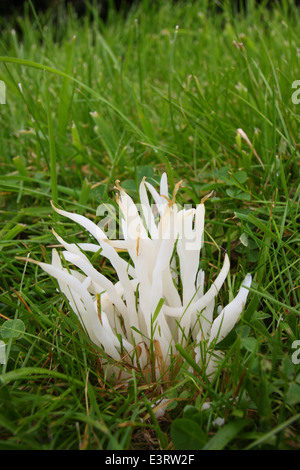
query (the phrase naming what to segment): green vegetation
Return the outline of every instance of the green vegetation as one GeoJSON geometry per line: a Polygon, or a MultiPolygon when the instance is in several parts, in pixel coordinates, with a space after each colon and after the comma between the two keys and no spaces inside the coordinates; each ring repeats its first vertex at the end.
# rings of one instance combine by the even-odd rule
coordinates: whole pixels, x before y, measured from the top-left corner
{"type": "MultiPolygon", "coordinates": [[[[112,5],[105,23],[91,4],[84,17],[78,18],[71,8],[40,14],[29,3],[22,17],[0,23],[0,79],[6,84],[6,104],[0,105],[0,271],[0,338],[6,345],[7,362],[0,365],[0,449],[299,449],[300,396],[299,333],[300,292],[299,245],[299,172],[300,104],[292,102],[293,82],[300,79],[300,11],[286,1],[271,9],[247,0],[247,10],[235,11],[228,1],[218,10],[212,2],[151,2],[146,0],[119,14],[112,5]],[[171,184],[184,180],[177,202],[196,205],[208,192],[215,191],[206,204],[206,241],[203,262],[213,277],[226,249],[231,258],[231,276],[227,282],[229,296],[234,294],[247,271],[254,277],[245,312],[230,338],[222,346],[226,357],[212,383],[193,370],[192,350],[181,351],[183,366],[169,387],[143,383],[136,371],[128,387],[111,385],[101,373],[101,355],[87,338],[53,280],[35,265],[19,259],[29,257],[49,261],[54,240],[51,227],[70,240],[80,237],[86,242],[85,233],[53,212],[49,201],[97,221],[97,207],[103,202],[114,203],[114,182],[118,178],[133,197],[137,197],[137,185],[145,174],[155,183],[166,170],[171,184]],[[152,404],[168,398],[166,414],[156,417],[152,404]],[[214,422],[219,417],[226,421],[220,428],[214,422]],[[205,401],[212,402],[209,408],[202,410],[205,401]]],[[[108,265],[100,268],[113,276],[108,265]]],[[[229,301],[222,292],[220,302],[229,301]]]]}

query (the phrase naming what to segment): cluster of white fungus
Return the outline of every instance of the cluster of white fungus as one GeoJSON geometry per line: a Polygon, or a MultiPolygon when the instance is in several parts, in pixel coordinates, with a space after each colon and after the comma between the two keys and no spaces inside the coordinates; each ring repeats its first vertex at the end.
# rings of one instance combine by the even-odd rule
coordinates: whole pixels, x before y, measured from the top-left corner
{"type": "Polygon", "coordinates": [[[53,207],[57,213],[79,224],[91,234],[93,243],[68,243],[54,232],[55,236],[64,249],[60,256],[57,250],[53,248],[51,264],[39,263],[40,267],[57,280],[60,290],[66,297],[72,309],[77,315],[90,339],[118,364],[113,368],[110,362],[109,371],[120,372],[120,363],[123,368],[122,377],[130,378],[130,368],[137,367],[146,374],[154,367],[156,380],[166,372],[176,352],[175,343],[185,347],[188,341],[194,340],[195,361],[209,374],[213,371],[213,355],[209,354],[203,360],[203,352],[210,350],[232,330],[244,308],[252,278],[247,274],[236,297],[222,309],[217,309],[216,300],[229,272],[230,265],[229,258],[226,253],[221,270],[205,292],[205,273],[199,266],[204,237],[205,206],[203,201],[195,208],[179,209],[174,200],[180,184],[176,185],[172,198],[169,194],[167,176],[164,172],[161,178],[159,192],[144,178],[140,184],[139,191],[140,204],[139,208],[117,182],[118,196],[117,200],[121,213],[120,226],[124,239],[108,239],[106,232],[88,218],[53,207]],[[98,253],[109,261],[115,272],[115,282],[96,269],[87,256],[89,252],[98,253]]]}

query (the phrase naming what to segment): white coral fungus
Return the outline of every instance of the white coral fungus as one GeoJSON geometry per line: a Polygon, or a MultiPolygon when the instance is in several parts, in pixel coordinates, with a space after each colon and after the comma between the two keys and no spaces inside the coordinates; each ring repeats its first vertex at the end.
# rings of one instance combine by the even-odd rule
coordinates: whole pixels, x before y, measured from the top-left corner
{"type": "MultiPolygon", "coordinates": [[[[200,256],[203,243],[205,209],[203,200],[196,208],[179,210],[175,202],[175,196],[180,184],[176,185],[171,201],[169,196],[167,176],[164,172],[161,178],[159,192],[143,178],[139,188],[140,211],[130,196],[117,184],[119,195],[117,199],[122,215],[121,223],[124,239],[110,240],[99,226],[83,216],[67,212],[54,207],[55,211],[79,224],[89,232],[97,243],[68,243],[54,232],[59,243],[63,245],[62,260],[57,251],[53,248],[51,264],[38,263],[46,272],[57,279],[61,292],[65,295],[91,340],[123,368],[122,377],[130,377],[130,368],[135,367],[147,375],[152,370],[152,377],[157,379],[166,372],[176,351],[176,342],[185,348],[192,337],[195,343],[195,361],[206,368],[206,372],[212,369],[212,355],[204,353],[209,359],[203,360],[203,351],[209,351],[233,329],[244,307],[251,283],[251,275],[247,274],[236,297],[214,319],[215,301],[230,269],[229,256],[225,254],[222,268],[205,293],[205,278],[203,270],[199,268],[200,256]],[[114,282],[94,268],[87,255],[88,252],[98,252],[111,263],[116,275],[114,282]],[[154,204],[150,204],[149,195],[153,198],[154,204]]],[[[118,370],[110,364],[109,371],[118,370]]]]}

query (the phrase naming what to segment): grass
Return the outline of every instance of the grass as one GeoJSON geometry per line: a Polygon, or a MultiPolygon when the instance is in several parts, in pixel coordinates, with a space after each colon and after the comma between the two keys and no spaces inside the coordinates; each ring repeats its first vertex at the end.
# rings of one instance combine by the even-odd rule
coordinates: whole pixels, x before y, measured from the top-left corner
{"type": "Polygon", "coordinates": [[[0,78],[6,85],[6,105],[1,105],[0,150],[1,166],[0,191],[0,335],[6,344],[7,362],[0,366],[0,449],[9,449],[234,449],[299,449],[300,373],[295,340],[299,340],[300,285],[299,254],[299,143],[300,105],[292,103],[292,83],[300,77],[299,29],[300,11],[286,0],[268,10],[263,1],[258,7],[250,0],[238,13],[229,1],[217,9],[213,2],[143,2],[120,14],[111,4],[106,22],[101,19],[92,3],[80,19],[71,8],[59,7],[56,12],[38,13],[29,2],[22,16],[1,23],[0,58],[0,78]],[[113,184],[116,179],[136,198],[138,183],[145,174],[155,182],[165,170],[173,187],[181,178],[185,182],[177,197],[180,203],[196,204],[211,190],[215,194],[206,204],[206,239],[203,266],[213,274],[225,249],[231,258],[231,277],[227,282],[230,297],[235,293],[246,272],[251,272],[254,278],[245,312],[231,337],[222,346],[226,355],[213,382],[207,382],[193,366],[192,351],[180,351],[183,364],[175,382],[164,388],[153,382],[145,385],[135,372],[128,388],[112,386],[101,373],[101,354],[89,342],[52,279],[34,265],[18,260],[23,256],[48,261],[54,241],[50,228],[69,239],[80,234],[78,227],[55,216],[50,205],[51,199],[67,210],[79,212],[97,221],[97,206],[114,200],[113,184]],[[158,419],[151,406],[165,397],[169,400],[166,414],[158,419]],[[220,428],[213,424],[219,416],[226,421],[220,428]],[[236,130],[241,128],[250,140],[246,141],[236,130]],[[200,411],[207,400],[211,402],[210,408],[200,411]],[[15,320],[12,331],[6,321],[15,320]]]}

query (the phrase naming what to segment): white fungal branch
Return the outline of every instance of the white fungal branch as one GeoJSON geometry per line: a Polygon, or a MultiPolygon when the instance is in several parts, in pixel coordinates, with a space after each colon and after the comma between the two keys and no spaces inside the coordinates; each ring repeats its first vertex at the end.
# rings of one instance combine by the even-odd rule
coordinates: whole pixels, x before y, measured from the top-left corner
{"type": "Polygon", "coordinates": [[[167,174],[161,176],[159,193],[144,177],[139,186],[140,208],[135,204],[132,199],[116,181],[116,186],[119,192],[117,199],[121,213],[120,224],[124,238],[111,240],[99,226],[85,217],[53,207],[56,212],[80,225],[92,235],[96,243],[68,243],[53,231],[55,236],[64,249],[62,255],[69,268],[64,267],[57,251],[53,250],[51,264],[39,263],[40,267],[57,280],[60,290],[67,298],[72,309],[77,315],[91,340],[116,361],[131,357],[133,364],[146,371],[150,368],[149,352],[152,340],[155,346],[155,372],[157,379],[168,367],[177,341],[184,345],[189,337],[195,341],[195,359],[200,363],[200,345],[208,349],[226,336],[236,324],[245,305],[251,284],[251,275],[247,274],[236,297],[214,318],[216,300],[229,272],[230,264],[228,254],[225,255],[221,270],[205,293],[205,274],[199,267],[204,238],[205,199],[195,208],[179,209],[175,203],[175,197],[181,183],[177,184],[171,199],[168,190],[167,174]],[[95,268],[87,256],[87,252],[98,253],[111,263],[116,275],[115,283],[95,268]],[[130,262],[121,257],[123,250],[129,254],[130,262]],[[151,197],[155,204],[150,204],[151,197]]]}

